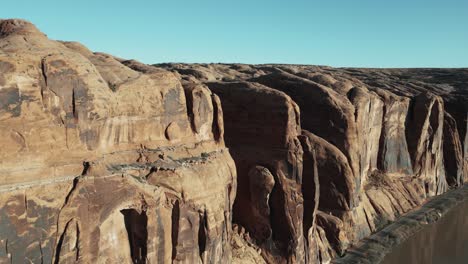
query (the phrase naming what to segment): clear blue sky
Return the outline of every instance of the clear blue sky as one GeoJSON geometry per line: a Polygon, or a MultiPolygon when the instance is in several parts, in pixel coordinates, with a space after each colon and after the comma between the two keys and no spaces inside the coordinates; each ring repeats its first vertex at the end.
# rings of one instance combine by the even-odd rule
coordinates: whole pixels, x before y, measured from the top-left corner
{"type": "Polygon", "coordinates": [[[126,58],[132,58],[147,63],[172,62],[220,62],[312,64],[338,66],[381,67],[468,67],[468,0],[320,0],[168,0],[164,1],[118,0],[29,0],[5,0],[0,3],[0,18],[24,18],[34,23],[52,39],[79,41],[95,51],[102,51],[126,58]]]}

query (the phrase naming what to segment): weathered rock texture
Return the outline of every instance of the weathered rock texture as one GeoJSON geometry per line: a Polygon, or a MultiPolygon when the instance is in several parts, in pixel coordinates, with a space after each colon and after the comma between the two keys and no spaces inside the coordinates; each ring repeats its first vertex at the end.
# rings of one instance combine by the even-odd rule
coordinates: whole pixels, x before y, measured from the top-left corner
{"type": "Polygon", "coordinates": [[[93,53],[77,43],[51,41],[31,24],[20,20],[2,20],[0,24],[0,239],[0,263],[168,263],[172,262],[195,263],[227,263],[231,258],[230,241],[233,205],[236,189],[235,165],[224,144],[222,111],[219,99],[202,84],[185,88],[173,73],[160,69],[145,72],[132,69],[113,57],[105,54],[93,53]]]}
{"type": "Polygon", "coordinates": [[[169,64],[149,65],[90,51],[78,43],[51,41],[30,23],[20,20],[0,20],[0,262],[25,263],[180,263],[325,263],[345,253],[348,248],[432,197],[468,182],[468,69],[354,69],[311,66],[220,64],[169,64]]]}
{"type": "Polygon", "coordinates": [[[227,145],[231,151],[238,170],[238,195],[234,204],[234,222],[244,227],[261,251],[262,256],[270,263],[312,263],[327,262],[343,254],[352,245],[393,221],[403,214],[422,204],[430,197],[444,193],[450,188],[460,186],[467,181],[468,157],[467,149],[468,71],[464,69],[338,69],[327,67],[279,65],[207,64],[158,64],[154,68],[163,68],[180,74],[183,84],[195,83],[204,84],[220,97],[223,106],[227,145]],[[275,161],[285,165],[281,171],[275,161]]]}

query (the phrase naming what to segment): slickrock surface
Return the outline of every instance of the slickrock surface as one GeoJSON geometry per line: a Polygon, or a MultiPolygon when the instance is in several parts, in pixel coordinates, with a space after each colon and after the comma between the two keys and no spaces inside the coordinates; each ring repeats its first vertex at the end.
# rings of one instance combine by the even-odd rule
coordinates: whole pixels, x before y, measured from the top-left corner
{"type": "Polygon", "coordinates": [[[468,183],[468,69],[356,69],[293,65],[198,64],[167,64],[149,65],[90,51],[79,43],[50,40],[30,23],[20,20],[0,20],[0,263],[327,263],[342,255],[352,246],[432,197],[468,183]]]}

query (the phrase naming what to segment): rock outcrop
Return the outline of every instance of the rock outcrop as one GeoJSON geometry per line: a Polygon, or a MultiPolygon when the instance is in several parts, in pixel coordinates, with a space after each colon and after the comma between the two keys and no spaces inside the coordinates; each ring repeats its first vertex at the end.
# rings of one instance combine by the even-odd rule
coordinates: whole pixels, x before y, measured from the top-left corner
{"type": "Polygon", "coordinates": [[[0,20],[0,262],[17,263],[326,263],[346,253],[349,248],[430,198],[468,183],[468,69],[355,69],[312,66],[221,64],[167,64],[149,65],[90,51],[79,43],[50,40],[30,23],[22,20],[0,20]]]}
{"type": "Polygon", "coordinates": [[[218,97],[202,85],[185,89],[173,73],[160,69],[145,73],[128,67],[112,56],[92,52],[77,43],[51,41],[31,24],[21,20],[5,20],[0,22],[0,125],[1,129],[0,172],[0,237],[5,250],[0,250],[0,262],[23,263],[167,263],[171,262],[198,263],[222,263],[231,260],[230,242],[232,210],[236,189],[236,172],[234,163],[224,144],[222,110],[218,97]]]}
{"type": "Polygon", "coordinates": [[[299,110],[297,106],[286,94],[259,84],[232,82],[234,83],[208,83],[208,87],[221,98],[225,120],[225,133],[227,144],[235,161],[238,174],[238,192],[234,207],[238,213],[234,216],[234,221],[245,227],[261,246],[269,250],[263,250],[264,257],[271,262],[286,259],[292,262],[304,262],[304,243],[302,233],[302,214],[303,210],[301,190],[302,172],[302,148],[298,137],[301,132],[299,121],[299,110]]]}
{"type": "Polygon", "coordinates": [[[203,83],[219,96],[225,112],[226,144],[232,151],[238,172],[239,186],[234,208],[234,222],[245,227],[261,250],[263,257],[271,263],[303,262],[310,263],[327,262],[345,253],[348,248],[424,202],[430,197],[444,193],[450,188],[463,185],[466,181],[468,163],[466,133],[468,98],[467,94],[468,72],[464,69],[455,70],[407,69],[384,70],[364,69],[340,69],[313,66],[218,64],[161,64],[153,66],[179,73],[184,83],[203,83]],[[301,144],[295,155],[298,166],[290,166],[291,175],[298,175],[295,181],[278,181],[283,173],[270,169],[271,155],[284,148],[284,140],[291,138],[290,123],[280,121],[284,115],[277,113],[284,103],[271,104],[268,96],[257,97],[259,88],[279,91],[297,106],[296,125],[302,132],[294,134],[301,144]],[[274,228],[279,208],[292,203],[302,210],[302,215],[296,211],[286,211],[287,222],[282,228],[295,236],[285,236],[274,228]],[[295,190],[294,197],[285,195],[286,200],[276,200],[267,195],[279,186],[283,189],[295,190]],[[281,247],[283,241],[289,241],[289,248],[281,247]],[[259,226],[266,227],[268,231],[258,232],[259,226]],[[302,225],[290,224],[298,220],[302,221],[302,225]],[[303,237],[303,244],[297,239],[291,237],[303,237]],[[265,113],[258,118],[258,111],[265,113]],[[266,239],[270,233],[272,239],[266,239]]]}

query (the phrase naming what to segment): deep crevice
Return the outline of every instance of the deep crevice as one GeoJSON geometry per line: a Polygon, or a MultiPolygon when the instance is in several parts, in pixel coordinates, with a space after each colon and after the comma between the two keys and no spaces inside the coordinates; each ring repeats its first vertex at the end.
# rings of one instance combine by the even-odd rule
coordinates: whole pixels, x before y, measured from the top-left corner
{"type": "Polygon", "coordinates": [[[131,255],[133,263],[138,264],[145,264],[147,256],[147,240],[148,236],[147,231],[147,216],[145,210],[140,213],[134,209],[125,209],[120,211],[124,217],[125,226],[128,236],[129,243],[131,255]]]}
{"type": "Polygon", "coordinates": [[[48,81],[46,72],[47,68],[46,70],[46,64],[45,59],[44,57],[41,61],[41,67],[42,75],[44,79],[46,87],[47,87],[48,83],[48,81]]]}
{"type": "Polygon", "coordinates": [[[76,255],[75,260],[77,261],[79,260],[80,252],[79,244],[80,238],[80,231],[78,222],[76,222],[76,244],[75,242],[76,255]]]}
{"type": "Polygon", "coordinates": [[[211,95],[211,96],[213,108],[213,114],[212,131],[215,141],[219,142],[221,138],[221,129],[220,118],[223,118],[223,115],[221,107],[218,103],[214,94],[211,95]]]}
{"type": "Polygon", "coordinates": [[[83,170],[81,174],[83,176],[87,174],[89,170],[90,166],[90,162],[85,162],[87,161],[83,162],[83,170]]]}
{"type": "Polygon", "coordinates": [[[65,201],[62,207],[63,208],[67,205],[71,196],[74,192],[74,191],[76,188],[79,181],[79,177],[75,177],[73,180],[72,187],[71,189],[65,198],[65,201]]]}
{"type": "Polygon", "coordinates": [[[313,225],[313,216],[315,208],[316,186],[317,182],[315,182],[316,163],[312,153],[305,152],[303,158],[303,181],[301,187],[304,201],[303,212],[303,234],[307,241],[308,239],[307,233],[313,225]]]}
{"type": "Polygon", "coordinates": [[[47,89],[48,85],[48,81],[46,71],[45,58],[42,59],[41,60],[41,72],[44,82],[45,87],[44,88],[41,84],[40,96],[41,94],[41,101],[44,106],[44,90],[47,89]]]}
{"type": "Polygon", "coordinates": [[[62,234],[61,234],[56,247],[55,254],[54,264],[58,264],[60,260],[60,255],[65,236],[68,229],[69,225],[72,220],[70,220],[65,226],[64,230],[63,230],[62,234]]]}
{"type": "Polygon", "coordinates": [[[387,150],[386,147],[385,143],[386,137],[387,137],[385,132],[386,126],[385,117],[386,119],[387,111],[387,106],[386,102],[382,100],[383,102],[382,113],[381,128],[379,140],[379,147],[377,153],[377,169],[381,170],[388,169],[388,166],[386,166],[385,158],[385,154],[387,150]]]}
{"type": "Polygon", "coordinates": [[[172,250],[172,260],[176,259],[177,250],[176,250],[178,239],[179,226],[180,208],[179,201],[175,201],[174,205],[172,209],[171,220],[172,225],[171,228],[172,250]]]}
{"type": "Polygon", "coordinates": [[[412,166],[415,166],[415,151],[417,144],[418,139],[413,138],[414,136],[418,136],[419,138],[419,135],[414,135],[414,133],[420,133],[415,125],[415,117],[414,117],[416,105],[416,98],[412,98],[409,102],[407,113],[405,119],[405,136],[410,157],[412,166]]]}
{"type": "Polygon", "coordinates": [[[27,217],[28,211],[28,201],[27,196],[25,191],[24,198],[24,202],[26,214],[27,217]]]}
{"type": "Polygon", "coordinates": [[[200,215],[199,226],[198,235],[199,255],[201,259],[203,254],[205,251],[206,247],[207,235],[206,237],[207,223],[207,218],[206,211],[202,214],[204,215],[200,215]]]}
{"type": "Polygon", "coordinates": [[[187,110],[187,117],[189,121],[190,126],[193,133],[197,133],[195,125],[194,115],[193,108],[193,100],[194,100],[192,92],[193,90],[190,88],[188,88],[184,87],[183,89],[185,97],[187,110]]]}
{"type": "Polygon", "coordinates": [[[73,88],[72,93],[72,114],[75,120],[75,122],[78,118],[78,116],[76,110],[76,104],[75,91],[73,88]]]}

